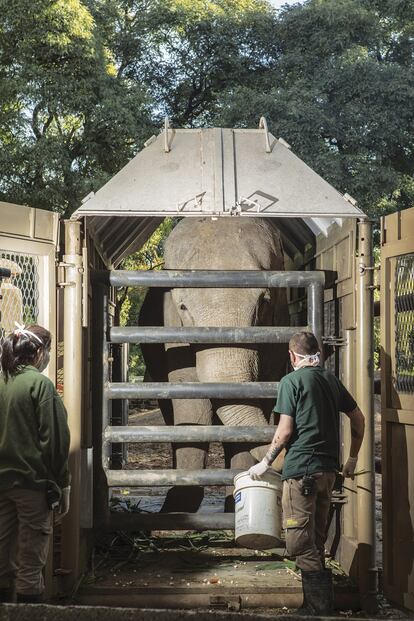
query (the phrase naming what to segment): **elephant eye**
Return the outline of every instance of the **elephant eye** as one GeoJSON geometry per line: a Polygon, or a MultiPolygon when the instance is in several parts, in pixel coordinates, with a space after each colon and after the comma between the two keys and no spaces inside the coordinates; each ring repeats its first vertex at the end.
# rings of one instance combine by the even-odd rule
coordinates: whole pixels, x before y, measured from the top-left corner
{"type": "Polygon", "coordinates": [[[180,304],[180,309],[184,311],[185,310],[187,310],[187,306],[186,308],[185,304],[180,304]]]}

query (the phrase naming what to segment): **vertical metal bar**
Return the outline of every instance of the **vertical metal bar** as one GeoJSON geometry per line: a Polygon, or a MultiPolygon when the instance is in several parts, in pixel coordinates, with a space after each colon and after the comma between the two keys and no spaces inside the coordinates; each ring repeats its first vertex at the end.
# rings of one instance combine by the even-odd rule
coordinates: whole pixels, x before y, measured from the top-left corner
{"type": "Polygon", "coordinates": [[[311,330],[318,340],[320,352],[323,356],[323,346],[322,342],[323,328],[323,319],[324,287],[318,282],[308,284],[308,324],[311,330]]]}
{"type": "MultiPolygon", "coordinates": [[[[345,386],[354,397],[355,395],[355,329],[345,329],[346,345],[344,349],[344,359],[343,357],[344,366],[343,381],[345,386]]],[[[356,501],[356,481],[347,480],[346,487],[350,489],[354,493],[348,494],[349,502],[343,507],[343,519],[342,521],[343,535],[353,540],[355,536],[355,523],[354,516],[356,501]]],[[[348,417],[342,417],[343,424],[342,447],[342,463],[344,463],[348,455],[351,441],[351,435],[348,417]]],[[[350,566],[344,569],[349,572],[350,566]]]]}
{"type": "Polygon", "coordinates": [[[64,520],[62,526],[62,563],[65,568],[71,570],[65,581],[67,587],[71,587],[79,574],[80,548],[81,476],[81,442],[82,420],[82,274],[81,234],[80,222],[65,220],[65,250],[64,261],[66,265],[65,271],[64,308],[64,394],[63,398],[68,414],[68,422],[71,436],[69,465],[72,477],[71,482],[71,506],[69,514],[64,520]]]}
{"type": "MultiPolygon", "coordinates": [[[[110,516],[108,509],[108,490],[106,476],[102,468],[104,447],[102,435],[103,425],[103,411],[106,412],[104,389],[104,379],[107,375],[104,371],[104,362],[107,358],[105,349],[106,313],[104,309],[106,300],[107,288],[99,284],[94,284],[92,294],[92,314],[90,323],[92,334],[92,350],[91,383],[93,387],[92,402],[93,462],[93,477],[94,481],[93,490],[93,515],[94,529],[96,530],[107,525],[110,516]]],[[[104,417],[108,419],[105,412],[104,417]]]]}
{"type": "Polygon", "coordinates": [[[356,350],[357,372],[357,402],[365,417],[365,437],[359,454],[358,467],[364,474],[359,475],[357,479],[358,507],[358,577],[362,603],[366,609],[370,609],[375,599],[377,591],[375,505],[374,431],[374,418],[373,395],[374,390],[373,373],[373,256],[372,247],[372,222],[363,221],[359,223],[359,248],[357,280],[357,346],[356,350]]]}
{"type": "MultiPolygon", "coordinates": [[[[110,425],[111,421],[110,412],[110,404],[106,394],[105,388],[109,381],[109,350],[108,333],[109,329],[108,300],[109,300],[108,291],[103,294],[103,321],[102,350],[102,384],[103,388],[102,395],[102,467],[104,472],[111,467],[111,445],[104,438],[104,434],[106,427],[110,425]]],[[[106,493],[101,495],[101,502],[106,505],[99,507],[99,519],[106,523],[109,518],[109,504],[108,489],[105,478],[106,493]]]]}
{"type": "MultiPolygon", "coordinates": [[[[122,376],[122,382],[128,382],[129,351],[129,344],[125,342],[122,346],[122,362],[121,366],[122,376]]],[[[129,399],[122,400],[122,425],[128,426],[129,414],[129,401],[129,399]]],[[[128,444],[123,444],[122,449],[122,459],[124,464],[126,464],[128,460],[128,451],[129,449],[128,444]]]]}

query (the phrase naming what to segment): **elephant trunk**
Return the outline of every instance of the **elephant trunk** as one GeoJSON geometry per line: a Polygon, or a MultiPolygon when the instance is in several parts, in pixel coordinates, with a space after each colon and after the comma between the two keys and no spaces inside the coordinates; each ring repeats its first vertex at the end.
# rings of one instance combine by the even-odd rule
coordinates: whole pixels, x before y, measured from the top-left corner
{"type": "MultiPolygon", "coordinates": [[[[197,375],[200,382],[225,382],[238,383],[256,381],[259,374],[259,356],[256,348],[216,347],[202,349],[197,352],[197,375]]],[[[259,403],[252,400],[246,401],[233,399],[225,401],[220,400],[216,405],[216,412],[224,425],[252,426],[268,424],[259,403]]]]}
{"type": "MultiPolygon", "coordinates": [[[[255,381],[259,378],[259,356],[256,348],[212,347],[199,350],[196,357],[197,375],[200,382],[231,382],[237,383],[255,381]]],[[[236,399],[213,401],[213,407],[224,426],[266,426],[268,422],[259,403],[252,400],[245,401],[236,399]]],[[[258,460],[255,453],[260,447],[247,443],[227,443],[223,445],[226,468],[246,470],[258,460]]],[[[225,511],[234,511],[233,486],[226,486],[225,511]]]]}

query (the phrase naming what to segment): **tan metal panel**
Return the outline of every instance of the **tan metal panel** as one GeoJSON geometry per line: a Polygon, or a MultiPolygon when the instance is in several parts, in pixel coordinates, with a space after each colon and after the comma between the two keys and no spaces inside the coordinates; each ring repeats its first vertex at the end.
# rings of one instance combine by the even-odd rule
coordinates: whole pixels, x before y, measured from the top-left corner
{"type": "Polygon", "coordinates": [[[407,300],[413,296],[414,244],[414,207],[382,218],[381,223],[382,238],[381,243],[381,393],[382,415],[382,462],[383,484],[383,523],[384,591],[388,598],[398,604],[414,610],[414,574],[412,570],[414,559],[413,543],[414,505],[414,456],[411,448],[414,443],[414,390],[400,385],[398,379],[401,354],[397,355],[398,342],[406,332],[408,349],[406,355],[410,356],[410,335],[414,329],[414,312],[409,304],[404,308],[398,308],[398,298],[405,294],[407,300]],[[397,265],[404,267],[401,261],[408,261],[407,281],[408,289],[401,292],[397,278],[397,265]]]}
{"type": "Polygon", "coordinates": [[[25,206],[0,201],[0,234],[2,234],[14,237],[36,239],[57,244],[57,239],[59,214],[44,210],[36,209],[25,206]]]}
{"type": "MultiPolygon", "coordinates": [[[[35,320],[49,330],[55,338],[56,333],[56,281],[55,268],[56,248],[53,243],[46,243],[38,240],[21,238],[19,232],[21,229],[22,219],[18,209],[19,206],[14,205],[17,225],[14,236],[10,230],[10,235],[0,234],[0,251],[3,255],[7,255],[32,257],[36,262],[36,267],[38,275],[38,312],[35,320]]],[[[56,382],[56,339],[52,338],[51,362],[44,373],[53,381],[56,382]]]]}
{"type": "Polygon", "coordinates": [[[57,243],[58,228],[59,218],[59,214],[47,211],[36,209],[35,214],[34,237],[39,240],[42,239],[53,243],[57,243]]]}
{"type": "Polygon", "coordinates": [[[411,448],[414,444],[414,418],[411,424],[401,424],[388,421],[384,422],[383,436],[386,440],[383,450],[387,468],[383,499],[384,507],[384,521],[383,525],[384,541],[384,567],[385,591],[388,597],[394,601],[413,610],[414,575],[412,571],[413,557],[413,541],[414,537],[413,526],[414,490],[414,462],[411,448]]]}
{"type": "Polygon", "coordinates": [[[168,216],[225,216],[278,218],[288,254],[294,259],[297,248],[301,254],[306,247],[313,249],[313,239],[309,243],[309,235],[325,232],[334,221],[343,218],[360,218],[365,216],[350,197],[342,195],[294,154],[282,139],[277,140],[267,130],[266,123],[262,118],[259,129],[234,129],[214,128],[192,129],[170,129],[166,123],[165,131],[147,141],[145,148],[95,194],[91,193],[73,215],[71,219],[87,218],[92,221],[90,230],[106,263],[118,264],[122,256],[139,248],[133,236],[136,219],[161,218],[168,216]],[[114,218],[122,221],[121,229],[132,242],[118,251],[114,250],[124,244],[116,229],[114,218]],[[291,227],[286,220],[296,220],[291,227]]]}
{"type": "Polygon", "coordinates": [[[278,217],[302,217],[314,219],[316,227],[322,218],[365,217],[350,197],[343,196],[294,154],[286,144],[262,129],[232,129],[211,128],[207,129],[179,129],[169,132],[169,149],[165,150],[165,135],[161,134],[147,142],[147,146],[95,194],[90,194],[72,218],[87,216],[115,216],[143,215],[161,217],[167,215],[232,215],[278,217]],[[270,142],[267,150],[266,139],[270,142]]]}
{"type": "Polygon", "coordinates": [[[204,134],[206,146],[202,140],[202,130],[175,130],[171,145],[171,149],[168,153],[164,152],[162,135],[160,136],[136,155],[133,159],[95,194],[81,206],[75,214],[79,216],[100,213],[111,215],[166,215],[170,213],[178,214],[192,209],[196,197],[205,192],[202,204],[211,209],[213,197],[212,175],[201,175],[204,148],[209,148],[210,134],[204,134]]]}
{"type": "MultiPolygon", "coordinates": [[[[334,352],[327,361],[327,366],[339,376],[352,395],[356,398],[356,368],[355,364],[356,348],[356,328],[355,261],[357,238],[357,224],[354,220],[346,219],[341,224],[335,223],[328,228],[326,235],[320,234],[316,239],[316,250],[315,255],[316,269],[332,270],[331,287],[325,290],[325,333],[330,328],[335,331],[330,335],[344,340],[337,346],[334,352]],[[330,318],[333,309],[333,324],[330,318]]],[[[343,567],[354,579],[358,581],[358,517],[357,484],[347,479],[346,483],[347,503],[343,507],[341,513],[341,538],[336,557],[343,567]]],[[[343,415],[341,422],[342,461],[348,456],[350,442],[349,420],[343,415]]]]}

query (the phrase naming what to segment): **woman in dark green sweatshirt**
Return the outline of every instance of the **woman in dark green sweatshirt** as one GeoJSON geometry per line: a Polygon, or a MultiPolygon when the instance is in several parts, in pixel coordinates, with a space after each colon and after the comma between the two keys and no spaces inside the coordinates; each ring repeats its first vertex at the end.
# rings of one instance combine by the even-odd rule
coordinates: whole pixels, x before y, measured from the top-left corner
{"type": "Polygon", "coordinates": [[[53,521],[53,510],[56,506],[59,519],[69,510],[70,476],[68,468],[69,432],[65,408],[51,381],[41,373],[49,363],[51,340],[51,333],[41,326],[32,325],[25,328],[20,326],[4,340],[1,356],[2,376],[0,380],[0,602],[13,601],[15,591],[18,602],[41,602],[44,598],[43,571],[46,561],[53,521]]]}

